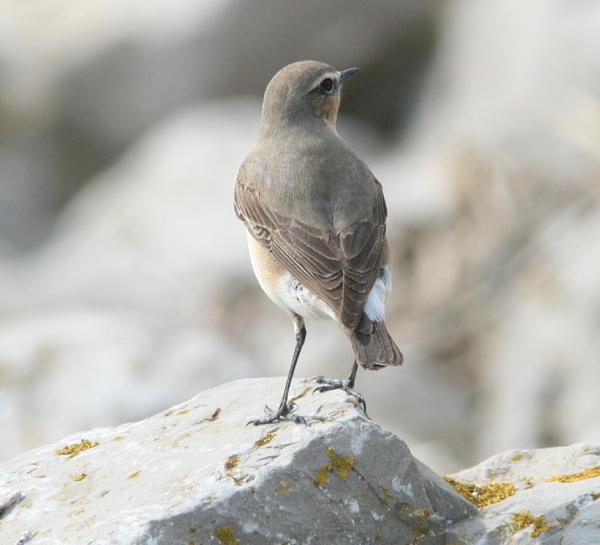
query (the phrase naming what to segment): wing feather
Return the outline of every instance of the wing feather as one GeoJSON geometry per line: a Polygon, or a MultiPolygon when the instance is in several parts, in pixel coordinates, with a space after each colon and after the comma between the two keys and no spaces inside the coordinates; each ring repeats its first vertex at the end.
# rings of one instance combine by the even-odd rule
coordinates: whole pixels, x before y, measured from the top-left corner
{"type": "Polygon", "coordinates": [[[234,195],[234,207],[236,214],[256,240],[271,252],[282,265],[308,289],[323,299],[334,311],[343,325],[353,330],[357,328],[363,316],[363,309],[370,291],[377,277],[382,256],[385,237],[385,221],[387,212],[380,183],[373,179],[377,187],[377,198],[372,210],[366,211],[364,220],[356,222],[336,234],[333,229],[323,230],[294,219],[284,217],[268,207],[245,178],[245,172],[243,168],[239,172],[234,195]]]}

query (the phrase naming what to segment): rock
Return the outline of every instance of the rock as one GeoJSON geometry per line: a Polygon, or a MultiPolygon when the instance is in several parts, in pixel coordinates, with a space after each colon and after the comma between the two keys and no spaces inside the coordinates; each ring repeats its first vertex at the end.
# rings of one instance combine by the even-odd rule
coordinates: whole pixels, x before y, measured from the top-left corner
{"type": "Polygon", "coordinates": [[[447,543],[458,543],[484,545],[518,544],[553,545],[596,545],[600,540],[600,444],[581,443],[566,447],[535,450],[509,451],[494,456],[472,468],[451,476],[451,482],[482,507],[479,517],[457,523],[448,532],[447,543]]]}
{"type": "Polygon", "coordinates": [[[23,454],[0,467],[0,507],[2,544],[30,541],[36,545],[93,543],[98,545],[253,544],[417,544],[442,545],[446,527],[476,513],[474,507],[431,470],[414,458],[405,443],[366,418],[351,397],[340,391],[314,395],[310,381],[295,381],[292,390],[298,413],[310,416],[308,427],[285,422],[263,427],[246,426],[249,419],[261,415],[264,403],[277,404],[284,379],[239,380],[205,392],[184,403],[142,421],[73,435],[55,444],[23,454]]]}

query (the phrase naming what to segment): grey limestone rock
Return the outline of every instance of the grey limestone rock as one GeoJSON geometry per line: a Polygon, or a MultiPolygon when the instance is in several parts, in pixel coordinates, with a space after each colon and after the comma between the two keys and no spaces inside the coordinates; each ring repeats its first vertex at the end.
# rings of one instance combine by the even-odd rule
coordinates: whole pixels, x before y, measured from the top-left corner
{"type": "Polygon", "coordinates": [[[138,422],[76,434],[60,442],[25,453],[0,466],[0,542],[4,545],[29,542],[33,545],[242,545],[295,544],[332,545],[405,544],[444,545],[447,527],[475,514],[477,510],[445,481],[413,457],[405,443],[367,418],[351,397],[340,391],[313,394],[315,383],[304,380],[294,382],[292,392],[299,413],[308,417],[308,426],[284,422],[262,427],[247,426],[248,420],[261,415],[265,402],[275,406],[283,385],[283,378],[240,380],[202,393],[185,403],[138,422]]]}
{"type": "Polygon", "coordinates": [[[459,522],[448,530],[447,542],[468,545],[598,545],[600,541],[600,444],[580,443],[571,446],[533,450],[513,450],[498,454],[476,466],[451,477],[467,489],[474,484],[476,488],[471,488],[472,499],[484,504],[478,517],[459,522]]]}

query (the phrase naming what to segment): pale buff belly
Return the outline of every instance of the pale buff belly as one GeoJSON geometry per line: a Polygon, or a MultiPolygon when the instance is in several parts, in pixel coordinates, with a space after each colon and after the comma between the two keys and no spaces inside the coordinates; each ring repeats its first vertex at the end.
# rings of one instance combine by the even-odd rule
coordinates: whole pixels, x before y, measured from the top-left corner
{"type": "Polygon", "coordinates": [[[251,235],[247,234],[250,258],[255,275],[262,289],[273,302],[289,313],[296,314],[306,318],[328,318],[335,319],[335,313],[324,301],[307,289],[276,261],[271,254],[256,241],[251,235]]]}
{"type": "MultiPolygon", "coordinates": [[[[262,289],[273,302],[288,312],[299,315],[305,318],[327,318],[336,319],[335,312],[320,298],[305,287],[275,260],[276,259],[247,232],[250,259],[257,279],[262,289]]],[[[385,263],[380,269],[378,277],[369,294],[363,310],[372,321],[380,321],[384,319],[386,298],[391,291],[391,275],[389,265],[385,263]]]]}

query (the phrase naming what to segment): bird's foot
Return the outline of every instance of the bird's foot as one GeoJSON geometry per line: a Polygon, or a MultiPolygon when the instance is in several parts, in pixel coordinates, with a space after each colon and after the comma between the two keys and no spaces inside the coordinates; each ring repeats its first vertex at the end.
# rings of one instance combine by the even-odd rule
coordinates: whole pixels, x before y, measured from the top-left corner
{"type": "Polygon", "coordinates": [[[322,376],[318,376],[313,380],[322,385],[315,388],[313,392],[324,392],[338,389],[342,390],[355,399],[357,403],[361,406],[365,414],[367,411],[366,402],[362,394],[353,389],[353,385],[349,379],[342,380],[340,379],[332,379],[322,376]]]}
{"type": "Polygon", "coordinates": [[[282,420],[288,420],[298,424],[302,424],[306,425],[306,418],[300,415],[293,414],[293,412],[296,408],[296,404],[292,402],[292,403],[281,404],[277,411],[275,411],[265,404],[265,411],[266,417],[264,418],[250,420],[247,424],[252,424],[256,426],[278,422],[282,420]]]}

